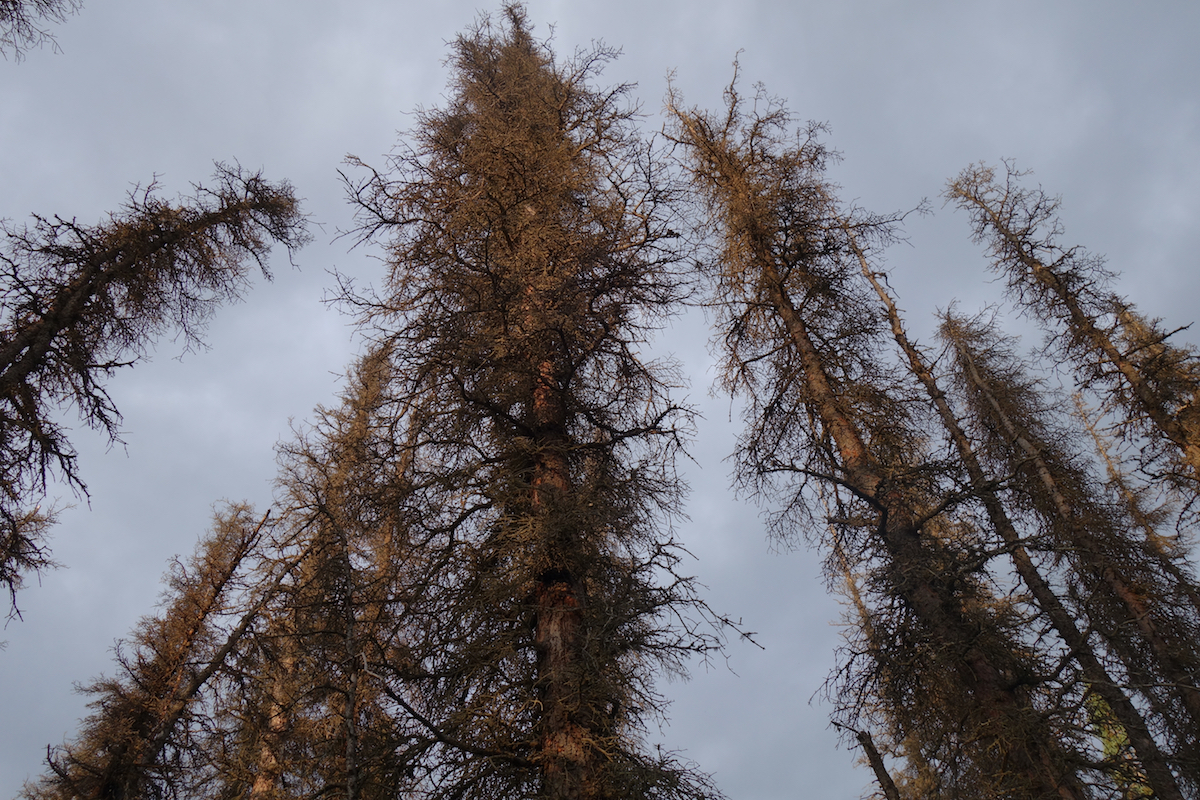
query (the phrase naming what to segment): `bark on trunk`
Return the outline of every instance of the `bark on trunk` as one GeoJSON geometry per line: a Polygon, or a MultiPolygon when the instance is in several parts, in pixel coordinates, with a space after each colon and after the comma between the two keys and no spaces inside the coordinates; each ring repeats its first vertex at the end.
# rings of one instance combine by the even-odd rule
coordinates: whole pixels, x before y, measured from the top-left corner
{"type": "Polygon", "coordinates": [[[531,487],[531,510],[545,540],[541,543],[552,560],[539,577],[535,599],[535,645],[537,649],[537,676],[541,706],[539,744],[544,796],[549,800],[574,800],[598,797],[597,763],[591,735],[587,725],[587,709],[581,706],[581,656],[583,617],[583,593],[571,557],[578,547],[579,532],[563,528],[555,513],[572,488],[566,448],[569,437],[554,361],[540,363],[533,401],[536,452],[531,487]]]}

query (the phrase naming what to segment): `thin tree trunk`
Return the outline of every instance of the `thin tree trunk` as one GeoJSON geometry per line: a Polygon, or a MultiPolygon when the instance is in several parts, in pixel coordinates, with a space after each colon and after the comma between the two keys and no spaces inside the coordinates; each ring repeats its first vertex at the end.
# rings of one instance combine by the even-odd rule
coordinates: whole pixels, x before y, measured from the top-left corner
{"type": "MultiPolygon", "coordinates": [[[[832,555],[842,576],[845,589],[858,616],[860,625],[869,647],[877,648],[874,626],[848,559],[842,546],[838,531],[831,524],[832,555]]],[[[877,781],[887,800],[901,800],[901,795],[868,731],[848,728],[834,721],[838,727],[852,731],[863,750],[874,773],[877,781]]],[[[822,494],[822,502],[828,514],[829,508],[826,496],[822,494]]]]}
{"type": "Polygon", "coordinates": [[[292,649],[295,645],[295,630],[290,630],[279,638],[281,652],[271,660],[267,667],[269,678],[266,700],[265,728],[260,731],[256,772],[249,794],[249,800],[274,800],[282,795],[282,781],[285,768],[282,753],[292,720],[292,689],[295,684],[296,661],[292,649]]]}

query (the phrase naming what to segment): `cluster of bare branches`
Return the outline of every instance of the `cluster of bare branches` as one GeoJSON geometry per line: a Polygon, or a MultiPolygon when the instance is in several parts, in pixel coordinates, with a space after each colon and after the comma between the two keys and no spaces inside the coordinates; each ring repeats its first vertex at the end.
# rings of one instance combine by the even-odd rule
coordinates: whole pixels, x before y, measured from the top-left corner
{"type": "MultiPolygon", "coordinates": [[[[218,163],[212,183],[173,203],[158,196],[156,182],[132,191],[124,206],[99,225],[87,225],[74,218],[33,215],[33,224],[16,226],[0,219],[0,586],[10,594],[10,615],[18,615],[17,594],[28,576],[56,566],[45,540],[56,511],[46,500],[47,481],[57,479],[79,494],[88,493],[73,450],[57,409],[74,406],[86,426],[105,431],[111,443],[118,442],[121,416],[104,384],[114,371],[140,361],[160,336],[173,330],[189,350],[199,345],[208,319],[221,304],[239,300],[249,285],[248,266],[253,261],[269,279],[265,260],[272,244],[283,244],[291,253],[309,240],[297,197],[288,182],[270,183],[259,174],[218,163]]],[[[20,60],[29,48],[55,42],[45,23],[61,22],[81,8],[81,0],[0,0],[0,54],[20,60]]]]}
{"type": "Polygon", "coordinates": [[[55,43],[54,37],[44,25],[49,22],[61,22],[80,9],[83,0],[0,0],[0,54],[6,57],[10,52],[19,61],[28,49],[55,43]]]}

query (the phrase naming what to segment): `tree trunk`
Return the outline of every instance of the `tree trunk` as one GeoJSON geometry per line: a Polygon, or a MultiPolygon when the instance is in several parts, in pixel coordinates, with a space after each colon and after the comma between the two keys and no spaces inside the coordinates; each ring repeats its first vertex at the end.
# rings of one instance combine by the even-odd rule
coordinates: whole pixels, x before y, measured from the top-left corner
{"type": "Polygon", "coordinates": [[[267,667],[268,683],[263,725],[259,731],[257,766],[248,800],[275,800],[284,796],[282,783],[285,770],[283,751],[292,722],[292,690],[295,685],[296,660],[292,649],[296,643],[294,631],[289,631],[279,638],[280,653],[271,658],[267,667]]]}
{"type": "Polygon", "coordinates": [[[539,577],[535,600],[535,646],[537,650],[537,680],[542,707],[540,722],[540,759],[546,800],[575,800],[598,797],[593,741],[587,723],[586,697],[581,699],[583,684],[587,679],[581,664],[583,613],[583,595],[575,568],[578,533],[562,518],[561,505],[572,490],[569,462],[565,451],[569,441],[566,416],[555,361],[546,360],[539,364],[533,400],[535,451],[533,475],[530,487],[531,512],[542,537],[540,545],[551,560],[539,577]]]}

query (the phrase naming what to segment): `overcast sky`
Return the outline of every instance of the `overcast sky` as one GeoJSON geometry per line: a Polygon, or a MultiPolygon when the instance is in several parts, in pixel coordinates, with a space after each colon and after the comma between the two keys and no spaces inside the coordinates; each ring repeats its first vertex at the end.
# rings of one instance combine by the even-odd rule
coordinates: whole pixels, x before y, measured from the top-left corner
{"type": "MultiPolygon", "coordinates": [[[[279,253],[273,283],[257,282],[243,304],[221,310],[209,330],[210,350],[183,356],[177,343],[161,342],[152,360],[114,378],[110,390],[123,414],[126,446],[108,449],[103,437],[85,430],[74,434],[91,502],[58,492],[64,510],[52,543],[62,567],[19,596],[24,615],[0,634],[0,798],[41,772],[46,745],[69,737],[86,708],[71,686],[111,670],[111,647],[159,598],[161,575],[172,555],[189,553],[222,499],[270,505],[275,444],[337,394],[340,373],[357,348],[346,319],[322,302],[334,268],[369,284],[382,274],[374,251],[333,239],[353,221],[336,173],[347,153],[379,165],[417,110],[443,102],[448,42],[488,8],[472,0],[85,0],[83,11],[55,29],[61,53],[46,48],[0,64],[0,216],[19,223],[34,211],[96,223],[135,185],[157,177],[165,194],[175,195],[211,175],[213,160],[234,161],[293,183],[314,223],[315,242],[298,254],[294,270],[279,253]]],[[[759,2],[620,0],[586,3],[533,0],[529,17],[562,55],[600,40],[624,51],[602,76],[606,83],[636,82],[649,130],[656,129],[669,72],[689,104],[716,107],[738,51],[744,78],[785,99],[798,118],[826,121],[845,160],[832,170],[845,198],[880,213],[908,209],[930,197],[935,214],[908,221],[909,240],[886,254],[901,304],[919,337],[927,341],[931,312],[957,298],[966,311],[1000,299],[962,214],[940,205],[944,182],[972,162],[1013,158],[1049,191],[1063,195],[1066,242],[1083,244],[1124,273],[1120,288],[1142,309],[1180,326],[1197,318],[1200,247],[1200,5],[1188,0],[1137,3],[1090,0],[759,2]]],[[[704,319],[693,313],[666,331],[654,347],[682,359],[692,377],[691,399],[706,414],[693,447],[691,520],[679,527],[712,605],[756,630],[765,651],[732,642],[727,665],[697,666],[690,682],[663,685],[675,703],[662,740],[702,765],[731,798],[857,798],[872,778],[829,728],[819,689],[834,661],[841,607],[824,593],[817,553],[772,546],[754,508],[732,499],[726,488],[733,431],[727,401],[710,398],[704,319]]]]}

